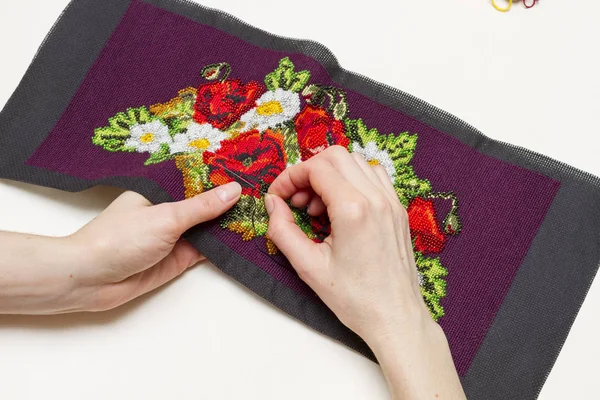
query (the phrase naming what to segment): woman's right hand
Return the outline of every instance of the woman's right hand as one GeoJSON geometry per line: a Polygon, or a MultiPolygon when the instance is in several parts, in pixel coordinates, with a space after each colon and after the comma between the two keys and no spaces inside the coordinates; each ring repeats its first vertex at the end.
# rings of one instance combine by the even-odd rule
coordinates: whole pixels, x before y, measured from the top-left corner
{"type": "Polygon", "coordinates": [[[265,202],[270,218],[268,236],[286,256],[301,278],[308,284],[343,323],[358,334],[370,345],[381,364],[395,398],[443,398],[464,398],[443,332],[431,318],[421,295],[409,231],[407,213],[399,201],[384,167],[369,165],[361,155],[348,153],[343,147],[333,146],[306,161],[286,169],[270,186],[265,202]],[[295,207],[308,207],[311,215],[316,216],[326,212],[331,222],[331,234],[320,244],[309,239],[296,224],[291,211],[286,202],[288,198],[295,207]]]}
{"type": "Polygon", "coordinates": [[[369,165],[361,155],[348,153],[346,149],[335,145],[306,161],[285,170],[273,183],[266,198],[266,207],[270,212],[269,237],[287,257],[300,276],[336,314],[343,323],[366,340],[374,332],[396,332],[415,322],[426,323],[431,321],[420,291],[409,231],[407,213],[399,201],[384,167],[369,165]],[[331,234],[324,242],[318,244],[307,238],[294,221],[293,215],[284,200],[290,198],[294,207],[305,207],[310,203],[309,212],[313,217],[326,211],[331,222],[331,234]]]}

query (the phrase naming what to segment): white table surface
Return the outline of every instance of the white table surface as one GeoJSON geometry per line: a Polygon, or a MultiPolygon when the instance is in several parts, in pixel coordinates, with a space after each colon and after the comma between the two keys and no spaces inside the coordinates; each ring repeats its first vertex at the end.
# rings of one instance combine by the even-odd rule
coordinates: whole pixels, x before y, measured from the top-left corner
{"type": "MultiPolygon", "coordinates": [[[[203,4],[227,11],[258,27],[283,36],[315,39],[330,47],[344,67],[405,90],[468,121],[491,137],[527,147],[600,176],[600,128],[600,58],[598,50],[600,2],[592,0],[569,2],[543,0],[530,11],[517,4],[509,14],[496,13],[487,0],[372,0],[356,3],[346,0],[307,0],[292,2],[265,0],[201,0],[203,4]]],[[[215,267],[205,262],[162,289],[111,312],[43,317],[0,316],[0,398],[5,399],[309,399],[385,399],[389,395],[377,365],[299,323],[218,271],[215,267]]],[[[120,191],[103,187],[76,194],[0,180],[0,229],[51,235],[70,234],[98,214],[120,191]]],[[[69,0],[0,0],[0,105],[4,105],[18,83],[41,42],[69,0]]],[[[595,282],[540,396],[542,400],[592,398],[597,395],[600,352],[597,311],[600,306],[600,284],[595,282]]]]}

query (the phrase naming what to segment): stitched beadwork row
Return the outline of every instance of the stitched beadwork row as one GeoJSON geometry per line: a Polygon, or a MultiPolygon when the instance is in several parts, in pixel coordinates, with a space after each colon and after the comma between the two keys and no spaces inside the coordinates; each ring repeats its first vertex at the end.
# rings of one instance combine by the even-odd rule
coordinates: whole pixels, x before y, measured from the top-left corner
{"type": "MultiPolygon", "coordinates": [[[[310,83],[310,71],[297,71],[288,57],[281,59],[274,71],[266,75],[263,83],[230,78],[231,68],[224,62],[209,65],[202,69],[201,77],[207,81],[195,88],[191,87],[179,91],[178,96],[164,103],[127,109],[108,119],[108,126],[96,128],[92,142],[108,151],[149,153],[145,165],[173,161],[182,174],[185,197],[191,197],[217,185],[238,181],[243,187],[241,199],[222,219],[221,226],[240,235],[247,241],[266,235],[268,224],[263,195],[274,180],[284,169],[310,158],[332,145],[339,145],[364,156],[371,165],[382,165],[393,183],[400,201],[407,209],[421,291],[433,318],[437,320],[445,314],[440,300],[446,296],[446,277],[448,272],[437,255],[443,251],[448,236],[458,234],[461,229],[457,196],[451,192],[434,193],[430,182],[417,176],[410,164],[419,138],[416,134],[407,132],[382,134],[375,128],[366,126],[361,118],[349,118],[349,107],[345,92],[340,88],[310,83]],[[435,206],[435,199],[450,202],[450,211],[441,221],[435,206]]],[[[293,209],[296,222],[309,238],[320,243],[329,233],[329,223],[326,217],[311,218],[305,210],[293,209]]],[[[267,237],[267,250],[271,255],[278,251],[267,237]]]]}

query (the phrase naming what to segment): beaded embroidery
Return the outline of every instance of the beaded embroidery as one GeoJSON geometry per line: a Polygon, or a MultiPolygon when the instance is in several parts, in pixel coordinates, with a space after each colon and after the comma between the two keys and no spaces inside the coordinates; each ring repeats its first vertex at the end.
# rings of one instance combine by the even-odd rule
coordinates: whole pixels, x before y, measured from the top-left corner
{"type": "MultiPolygon", "coordinates": [[[[266,75],[264,84],[254,81],[244,83],[237,79],[230,79],[231,67],[225,62],[208,65],[202,69],[201,76],[208,81],[197,88],[184,88],[172,100],[147,107],[130,108],[108,119],[108,126],[95,129],[92,142],[108,151],[149,153],[145,166],[172,160],[182,173],[186,199],[218,185],[237,180],[243,187],[241,199],[222,219],[221,226],[240,235],[245,242],[267,234],[268,223],[263,194],[278,175],[290,166],[308,159],[332,145],[339,145],[362,155],[372,165],[381,165],[390,177],[400,201],[407,209],[421,291],[433,318],[437,320],[445,314],[440,302],[446,295],[446,271],[439,257],[431,256],[443,252],[448,236],[458,234],[462,227],[458,214],[458,199],[454,193],[433,193],[430,181],[418,177],[410,164],[417,144],[417,135],[406,132],[395,134],[382,134],[375,128],[368,128],[362,119],[349,119],[349,108],[345,92],[340,88],[309,83],[310,71],[296,71],[290,58],[284,57],[273,72],[266,75]],[[451,200],[451,208],[440,226],[433,199],[451,200]]],[[[309,238],[317,242],[323,241],[331,233],[327,216],[312,218],[304,210],[292,209],[296,222],[309,238]]],[[[267,237],[266,249],[270,255],[278,251],[267,237]]]]}

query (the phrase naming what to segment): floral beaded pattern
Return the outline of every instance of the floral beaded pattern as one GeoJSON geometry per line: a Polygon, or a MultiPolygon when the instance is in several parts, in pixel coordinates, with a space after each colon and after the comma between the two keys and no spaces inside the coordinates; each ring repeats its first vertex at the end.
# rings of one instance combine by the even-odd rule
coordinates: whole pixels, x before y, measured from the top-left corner
{"type": "MultiPolygon", "coordinates": [[[[310,158],[332,145],[339,145],[364,156],[370,165],[381,165],[390,177],[400,201],[407,209],[421,292],[433,318],[437,320],[445,314],[440,300],[446,296],[446,277],[448,272],[437,255],[442,252],[449,236],[458,234],[462,228],[458,213],[458,199],[453,192],[434,193],[429,181],[418,177],[410,164],[417,144],[417,135],[406,132],[383,134],[358,119],[351,119],[345,92],[340,88],[310,83],[310,71],[296,71],[293,62],[287,57],[280,60],[276,69],[265,77],[264,84],[256,81],[244,82],[230,78],[231,67],[225,62],[208,65],[202,69],[201,76],[207,81],[196,88],[190,87],[179,91],[178,96],[165,103],[128,109],[108,119],[108,126],[95,129],[92,142],[110,152],[137,152],[150,154],[144,165],[173,161],[182,174],[185,197],[191,197],[215,186],[235,181],[243,185],[241,200],[222,219],[221,226],[240,235],[247,241],[267,234],[268,222],[263,195],[274,180],[286,168],[310,158]],[[441,222],[434,204],[435,199],[452,203],[449,212],[441,222]]],[[[330,233],[329,220],[324,216],[312,218],[304,210],[292,209],[296,222],[309,238],[317,242],[323,241],[330,233]]],[[[270,255],[278,251],[267,237],[266,247],[270,255]]]]}

